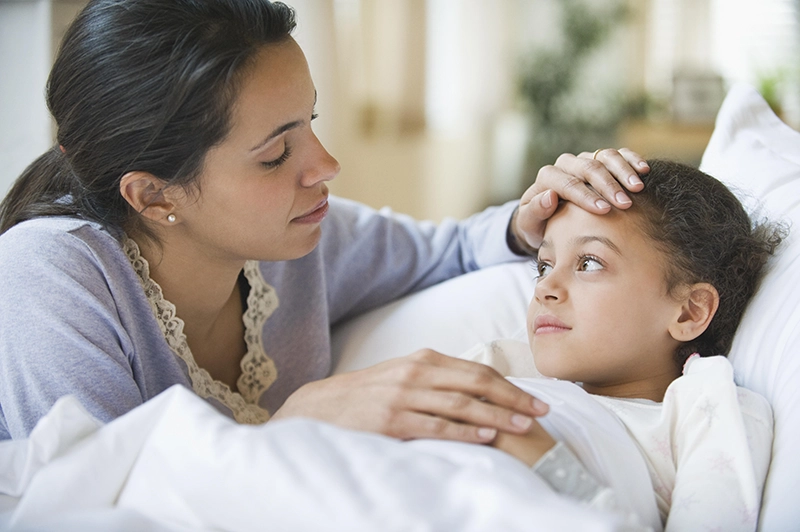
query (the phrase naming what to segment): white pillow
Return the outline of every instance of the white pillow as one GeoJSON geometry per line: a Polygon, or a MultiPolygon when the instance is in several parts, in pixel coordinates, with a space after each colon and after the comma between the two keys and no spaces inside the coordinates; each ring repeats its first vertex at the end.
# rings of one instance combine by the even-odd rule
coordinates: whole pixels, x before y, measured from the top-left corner
{"type": "Polygon", "coordinates": [[[742,198],[747,205],[774,220],[784,220],[793,226],[792,232],[770,264],[768,272],[740,324],[729,357],[734,367],[738,383],[765,396],[773,407],[775,424],[772,461],[764,493],[760,530],[770,531],[796,530],[800,524],[800,505],[797,498],[800,491],[800,455],[797,446],[800,441],[800,283],[797,276],[800,265],[800,239],[796,233],[800,228],[800,135],[778,119],[754,88],[739,84],[730,90],[718,115],[715,130],[702,160],[701,169],[726,183],[734,190],[751,196],[742,198]]]}
{"type": "Polygon", "coordinates": [[[533,294],[535,273],[529,261],[499,265],[469,273],[444,282],[353,319],[334,330],[332,336],[332,347],[336,373],[361,369],[389,359],[410,354],[420,348],[430,348],[449,355],[458,355],[477,344],[501,338],[526,338],[525,325],[528,304],[533,294]]]}

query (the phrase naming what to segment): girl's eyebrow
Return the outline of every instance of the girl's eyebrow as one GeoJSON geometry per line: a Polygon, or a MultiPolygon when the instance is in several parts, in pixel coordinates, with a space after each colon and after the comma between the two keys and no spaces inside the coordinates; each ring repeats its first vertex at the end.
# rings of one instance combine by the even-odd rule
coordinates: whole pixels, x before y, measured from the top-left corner
{"type": "Polygon", "coordinates": [[[604,245],[610,249],[618,255],[622,256],[622,253],[620,249],[613,241],[606,237],[600,236],[589,235],[587,236],[578,237],[573,240],[573,245],[584,245],[593,242],[598,242],[604,245]]]}
{"type": "MultiPolygon", "coordinates": [[[[591,235],[586,235],[588,236],[576,237],[570,242],[571,246],[581,246],[593,242],[598,242],[604,245],[621,257],[622,253],[620,249],[613,241],[606,237],[591,235]]],[[[546,239],[541,242],[539,247],[539,251],[553,247],[552,246],[552,241],[546,239]]]]}

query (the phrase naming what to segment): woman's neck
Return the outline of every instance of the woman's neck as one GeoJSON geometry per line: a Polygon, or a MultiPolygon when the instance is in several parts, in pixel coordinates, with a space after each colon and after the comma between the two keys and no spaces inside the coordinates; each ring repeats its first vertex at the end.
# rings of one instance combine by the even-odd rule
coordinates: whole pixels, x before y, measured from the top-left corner
{"type": "Polygon", "coordinates": [[[239,295],[237,279],[245,263],[221,262],[200,255],[189,246],[186,250],[172,242],[164,242],[160,245],[145,239],[135,239],[139,245],[143,257],[148,261],[150,268],[150,277],[161,287],[165,299],[175,305],[179,317],[184,321],[186,334],[196,342],[202,339],[203,332],[210,334],[220,317],[233,306],[240,307],[231,301],[239,302],[239,295]]]}

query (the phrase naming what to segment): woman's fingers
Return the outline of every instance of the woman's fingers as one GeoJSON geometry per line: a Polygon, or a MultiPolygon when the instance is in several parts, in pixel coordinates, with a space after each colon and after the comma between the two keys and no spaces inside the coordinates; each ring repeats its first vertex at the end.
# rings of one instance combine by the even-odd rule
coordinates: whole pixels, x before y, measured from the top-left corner
{"type": "MultiPolygon", "coordinates": [[[[505,409],[528,416],[538,416],[545,415],[549,409],[545,403],[513,385],[492,368],[486,365],[441,354],[431,350],[421,350],[409,356],[410,360],[433,366],[432,370],[410,375],[407,382],[436,390],[450,390],[476,397],[505,409]],[[437,372],[434,368],[441,368],[437,372]]],[[[514,430],[510,425],[498,428],[514,430]]]]}
{"type": "Polygon", "coordinates": [[[541,169],[532,188],[532,194],[544,189],[552,189],[562,198],[578,205],[590,212],[601,214],[609,211],[612,205],[621,209],[627,209],[632,203],[626,190],[634,192],[641,190],[643,185],[637,171],[647,172],[646,162],[636,153],[625,149],[619,150],[608,148],[592,153],[584,152],[577,156],[570,154],[562,154],[553,166],[546,166],[541,169]]]}
{"type": "Polygon", "coordinates": [[[413,411],[399,411],[391,424],[383,433],[389,436],[404,440],[417,439],[434,439],[451,440],[472,443],[486,444],[494,441],[498,434],[498,430],[493,428],[475,426],[446,419],[441,417],[413,411]]]}
{"type": "Polygon", "coordinates": [[[636,153],[626,148],[622,148],[618,150],[611,148],[597,150],[594,154],[585,152],[580,154],[579,158],[596,160],[602,163],[615,180],[629,190],[635,192],[641,190],[643,183],[638,174],[646,174],[649,170],[649,166],[645,160],[636,153]]]}
{"type": "Polygon", "coordinates": [[[297,390],[274,415],[273,419],[295,416],[311,417],[354,429],[376,432],[404,439],[423,438],[437,438],[484,443],[492,442],[498,431],[521,434],[530,429],[534,416],[546,414],[548,406],[511,384],[498,373],[485,365],[453,358],[428,350],[422,350],[412,355],[380,364],[370,368],[309,383],[297,390]]]}
{"type": "Polygon", "coordinates": [[[627,148],[619,148],[619,152],[629,164],[640,175],[647,174],[650,170],[649,164],[643,157],[637,153],[627,148]]]}
{"type": "MultiPolygon", "coordinates": [[[[521,434],[527,432],[535,421],[533,416],[521,414],[479,399],[474,396],[462,392],[419,389],[405,395],[404,410],[430,415],[449,422],[455,422],[460,425],[466,424],[477,429],[483,428],[521,434]]],[[[476,429],[473,437],[477,438],[481,436],[476,429]]],[[[453,428],[442,426],[442,430],[450,430],[453,428]]]]}
{"type": "Polygon", "coordinates": [[[525,243],[531,249],[539,249],[546,222],[555,211],[559,198],[572,202],[592,213],[601,214],[609,212],[612,206],[623,210],[633,205],[627,191],[638,192],[644,187],[639,175],[649,171],[649,167],[643,158],[632,150],[607,148],[592,153],[584,152],[577,156],[570,154],[562,154],[555,164],[541,168],[533,185],[528,188],[521,198],[519,209],[511,227],[517,240],[525,243]]]}
{"type": "MultiPolygon", "coordinates": [[[[628,208],[632,203],[630,198],[618,181],[613,169],[606,166],[605,162],[592,158],[592,154],[583,154],[577,157],[570,154],[565,154],[560,156],[552,170],[546,167],[540,170],[537,180],[542,179],[553,183],[547,188],[554,188],[562,198],[578,205],[587,211],[600,214],[608,212],[612,205],[621,209],[628,208]]],[[[618,160],[607,156],[608,161],[617,164],[621,156],[617,155],[618,160]]],[[[627,172],[623,178],[628,179],[627,172]]],[[[624,163],[633,172],[629,165],[624,163]]],[[[601,157],[605,152],[600,152],[601,157]]]]}
{"type": "Polygon", "coordinates": [[[610,194],[606,192],[611,198],[615,197],[616,192],[621,192],[622,188],[612,183],[613,178],[600,162],[571,156],[561,155],[555,165],[543,167],[539,170],[534,187],[544,188],[554,190],[560,198],[576,204],[588,211],[595,213],[604,213],[610,211],[611,203],[600,193],[603,191],[588,187],[587,184],[608,182],[608,186],[600,188],[606,189],[616,186],[616,190],[612,190],[610,194]]]}

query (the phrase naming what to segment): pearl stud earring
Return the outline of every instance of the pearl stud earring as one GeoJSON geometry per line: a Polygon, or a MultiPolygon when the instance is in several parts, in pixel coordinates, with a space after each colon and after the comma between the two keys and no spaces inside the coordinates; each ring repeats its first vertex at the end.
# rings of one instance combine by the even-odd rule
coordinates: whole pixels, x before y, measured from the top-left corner
{"type": "Polygon", "coordinates": [[[167,221],[171,223],[174,223],[176,220],[176,216],[173,214],[169,214],[167,217],[167,221]]]}

